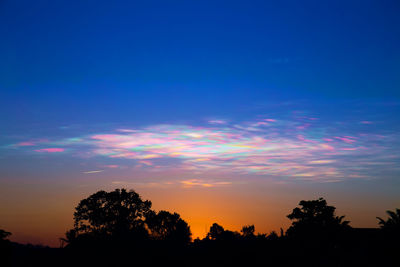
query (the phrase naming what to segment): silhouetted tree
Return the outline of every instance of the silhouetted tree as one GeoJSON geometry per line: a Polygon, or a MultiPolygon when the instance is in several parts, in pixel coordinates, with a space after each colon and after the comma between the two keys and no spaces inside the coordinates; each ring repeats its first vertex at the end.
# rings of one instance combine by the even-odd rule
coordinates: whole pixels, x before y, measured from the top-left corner
{"type": "Polygon", "coordinates": [[[335,236],[343,230],[350,228],[349,221],[344,221],[344,216],[335,216],[335,207],[331,206],[328,206],[326,200],[322,198],[318,198],[320,199],[307,201],[303,200],[298,204],[302,207],[297,207],[287,216],[293,223],[287,231],[287,235],[290,237],[295,237],[299,239],[330,239],[335,238],[335,236]]]}
{"type": "Polygon", "coordinates": [[[274,241],[279,239],[279,238],[278,234],[274,231],[269,232],[271,233],[265,238],[268,240],[274,241]]]}
{"type": "Polygon", "coordinates": [[[253,239],[255,236],[255,226],[253,225],[246,225],[248,226],[243,226],[241,230],[243,238],[248,239],[253,239]]]}
{"type": "Polygon", "coordinates": [[[11,235],[11,233],[6,231],[2,229],[0,229],[0,240],[3,241],[7,240],[6,238],[11,235]]]}
{"type": "Polygon", "coordinates": [[[162,240],[179,244],[188,244],[191,240],[191,233],[189,225],[182,219],[179,214],[175,213],[171,213],[167,211],[161,211],[157,213],[153,212],[149,214],[146,219],[146,223],[148,228],[150,232],[151,237],[156,240],[162,240]]]}
{"type": "Polygon", "coordinates": [[[226,230],[221,226],[216,223],[214,223],[210,228],[209,232],[206,237],[207,238],[212,240],[225,241],[230,241],[239,240],[240,238],[240,233],[227,230],[226,230]]]}
{"type": "Polygon", "coordinates": [[[151,202],[142,200],[138,193],[132,190],[127,192],[125,189],[117,189],[111,192],[99,191],[85,199],[81,200],[75,209],[74,218],[74,228],[66,233],[66,241],[70,243],[80,237],[97,237],[125,239],[130,238],[137,238],[142,239],[147,236],[147,231],[145,225],[145,216],[151,212],[151,202]]]}
{"type": "Polygon", "coordinates": [[[379,221],[379,225],[380,225],[382,230],[383,230],[388,234],[392,235],[394,237],[400,237],[400,209],[396,209],[396,211],[391,211],[389,210],[385,212],[389,215],[389,216],[387,220],[381,219],[383,218],[377,217],[379,221]]]}
{"type": "Polygon", "coordinates": [[[225,230],[224,229],[224,228],[216,223],[214,223],[210,228],[208,235],[207,233],[207,238],[210,238],[212,240],[216,240],[220,238],[223,234],[225,230]]]}

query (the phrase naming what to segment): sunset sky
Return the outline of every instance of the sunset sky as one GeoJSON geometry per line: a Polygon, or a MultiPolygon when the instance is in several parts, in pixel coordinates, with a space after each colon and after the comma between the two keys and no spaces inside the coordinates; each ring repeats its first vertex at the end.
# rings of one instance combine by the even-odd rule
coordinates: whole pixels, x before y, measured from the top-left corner
{"type": "Polygon", "coordinates": [[[338,215],[345,215],[353,227],[378,227],[376,216],[385,217],[386,210],[400,207],[400,1],[263,1],[74,1],[0,1],[0,228],[12,232],[11,241],[56,246],[66,230],[72,227],[74,208],[80,200],[99,190],[134,189],[144,198],[152,201],[154,210],[176,211],[190,224],[194,237],[204,236],[212,223],[216,222],[231,230],[239,230],[244,224],[255,224],[257,233],[288,228],[290,222],[286,217],[300,200],[325,197],[330,205],[336,206],[338,215]]]}

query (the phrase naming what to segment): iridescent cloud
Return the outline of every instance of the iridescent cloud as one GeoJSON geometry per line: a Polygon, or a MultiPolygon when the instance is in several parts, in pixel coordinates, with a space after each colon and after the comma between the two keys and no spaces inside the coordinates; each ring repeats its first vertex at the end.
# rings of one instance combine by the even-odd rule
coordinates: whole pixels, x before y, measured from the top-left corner
{"type": "MultiPolygon", "coordinates": [[[[337,181],[341,179],[372,176],[370,172],[372,164],[385,162],[387,168],[396,167],[400,159],[395,155],[388,157],[398,145],[398,136],[391,134],[384,135],[350,131],[346,129],[336,129],[326,126],[322,127],[319,119],[305,117],[300,120],[289,120],[265,118],[250,122],[229,124],[215,124],[206,127],[202,126],[178,125],[156,125],[143,128],[125,129],[117,129],[113,131],[40,143],[47,146],[54,145],[58,148],[44,148],[33,150],[37,152],[61,152],[68,151],[76,155],[99,156],[116,160],[120,159],[131,160],[133,164],[140,168],[155,169],[159,168],[162,160],[162,167],[187,171],[201,172],[212,171],[231,173],[265,175],[307,180],[337,181]]],[[[118,168],[117,164],[109,164],[107,168],[118,168]]],[[[196,181],[187,181],[191,183],[195,185],[196,181]]]]}
{"type": "Polygon", "coordinates": [[[180,182],[184,188],[199,187],[210,187],[223,186],[230,185],[233,183],[231,182],[225,182],[227,181],[221,182],[206,181],[199,179],[189,179],[191,180],[186,180],[180,181],[180,182]]]}
{"type": "Polygon", "coordinates": [[[233,182],[227,181],[219,181],[204,179],[188,179],[186,180],[181,180],[161,182],[139,182],[117,181],[112,181],[111,184],[116,185],[126,185],[138,187],[138,188],[143,187],[174,187],[178,186],[184,188],[209,188],[214,187],[229,186],[233,184],[233,182]]]}

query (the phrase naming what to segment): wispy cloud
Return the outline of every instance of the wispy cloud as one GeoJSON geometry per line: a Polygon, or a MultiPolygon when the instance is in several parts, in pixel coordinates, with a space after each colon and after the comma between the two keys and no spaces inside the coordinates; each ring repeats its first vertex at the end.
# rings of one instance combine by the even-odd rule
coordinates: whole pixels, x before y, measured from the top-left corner
{"type": "Polygon", "coordinates": [[[176,185],[176,182],[135,182],[116,180],[118,181],[112,181],[111,183],[112,185],[121,186],[131,187],[140,188],[167,188],[171,186],[176,185]]]}
{"type": "Polygon", "coordinates": [[[33,151],[39,152],[54,153],[63,152],[66,150],[63,148],[44,148],[40,149],[37,149],[33,151]]]}
{"type": "Polygon", "coordinates": [[[221,124],[225,124],[228,122],[224,120],[209,120],[208,123],[211,124],[217,124],[217,125],[221,124]]]}
{"type": "Polygon", "coordinates": [[[184,179],[182,180],[158,182],[151,181],[147,182],[133,182],[117,180],[118,181],[112,181],[111,184],[121,186],[129,186],[149,188],[157,188],[155,187],[162,188],[174,187],[187,188],[185,189],[192,188],[207,188],[216,187],[229,186],[234,183],[229,181],[224,181],[205,179],[184,179]]]}
{"type": "MultiPolygon", "coordinates": [[[[332,128],[328,124],[324,126],[318,118],[295,114],[296,118],[292,120],[287,119],[263,118],[254,121],[230,124],[224,123],[216,123],[209,127],[200,126],[167,124],[163,125],[155,125],[143,128],[121,128],[105,133],[99,133],[39,143],[41,147],[54,145],[58,147],[46,147],[32,150],[36,152],[70,152],[74,155],[97,156],[113,159],[113,163],[104,168],[117,169],[119,165],[113,164],[116,160],[132,160],[132,164],[139,168],[154,169],[158,168],[200,172],[213,171],[229,173],[250,174],[292,177],[296,179],[332,180],[345,179],[349,177],[366,177],[371,169],[371,163],[378,162],[387,162],[387,168],[397,166],[399,159],[394,152],[395,148],[399,146],[399,139],[397,134],[376,134],[332,128]],[[383,157],[392,154],[393,158],[383,157]]],[[[216,185],[211,183],[204,183],[194,180],[188,180],[186,185],[199,183],[210,187],[216,185]]],[[[20,149],[29,149],[30,145],[24,146],[19,145],[20,149]]],[[[101,171],[91,171],[86,173],[93,173],[101,171]]]]}
{"type": "Polygon", "coordinates": [[[33,146],[37,145],[33,142],[27,141],[23,142],[21,142],[16,144],[15,146],[21,147],[24,146],[33,146]]]}
{"type": "Polygon", "coordinates": [[[91,171],[87,171],[81,173],[87,174],[91,174],[103,172],[103,170],[95,170],[91,171]]]}
{"type": "Polygon", "coordinates": [[[103,165],[104,168],[110,168],[115,169],[116,168],[120,168],[120,166],[115,164],[110,164],[112,165],[103,165]]]}
{"type": "Polygon", "coordinates": [[[199,179],[188,179],[190,180],[186,180],[180,181],[180,182],[184,188],[199,187],[205,187],[207,188],[212,187],[223,186],[232,185],[232,182],[226,181],[210,181],[199,179]]]}

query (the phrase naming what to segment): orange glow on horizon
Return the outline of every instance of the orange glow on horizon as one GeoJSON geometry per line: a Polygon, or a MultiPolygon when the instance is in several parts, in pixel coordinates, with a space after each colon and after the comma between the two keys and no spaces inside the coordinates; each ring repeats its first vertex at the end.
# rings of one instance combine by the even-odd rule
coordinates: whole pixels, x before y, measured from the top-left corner
{"type": "MultiPolygon", "coordinates": [[[[286,217],[301,199],[313,199],[327,194],[310,194],[314,190],[304,187],[295,189],[281,185],[262,183],[251,183],[249,184],[208,187],[200,186],[187,187],[175,184],[168,188],[156,187],[138,187],[134,189],[145,199],[152,201],[154,211],[165,210],[179,213],[184,220],[189,223],[192,233],[192,239],[205,237],[212,223],[218,223],[228,230],[240,232],[241,226],[255,224],[256,233],[269,233],[273,230],[279,234],[280,228],[286,230],[290,223],[286,217]]],[[[59,246],[59,238],[64,236],[65,231],[71,228],[73,224],[73,211],[79,201],[100,190],[112,191],[117,187],[109,182],[100,185],[94,184],[102,181],[88,179],[92,184],[83,187],[59,186],[43,191],[39,185],[26,187],[16,187],[2,193],[1,198],[2,221],[0,227],[12,233],[10,239],[17,242],[49,245],[55,247],[59,246]]],[[[344,215],[351,221],[351,225],[357,227],[377,227],[376,216],[384,216],[385,211],[380,209],[378,204],[371,205],[369,210],[365,211],[365,196],[345,195],[332,199],[328,195],[327,199],[329,204],[336,206],[338,215],[344,215]]],[[[132,188],[119,184],[118,188],[132,188]]]]}

